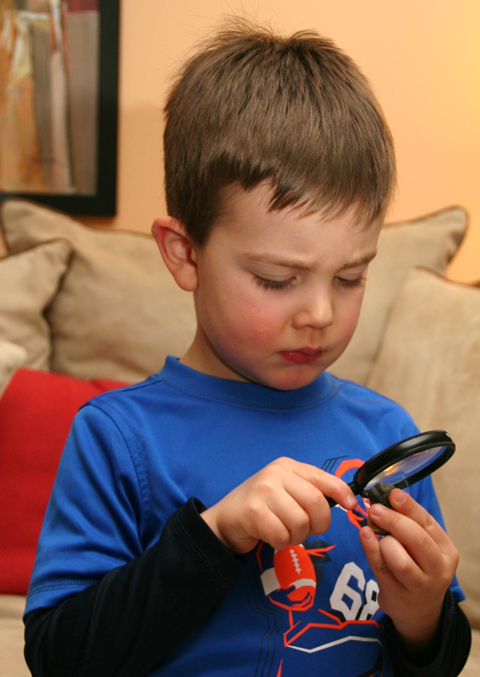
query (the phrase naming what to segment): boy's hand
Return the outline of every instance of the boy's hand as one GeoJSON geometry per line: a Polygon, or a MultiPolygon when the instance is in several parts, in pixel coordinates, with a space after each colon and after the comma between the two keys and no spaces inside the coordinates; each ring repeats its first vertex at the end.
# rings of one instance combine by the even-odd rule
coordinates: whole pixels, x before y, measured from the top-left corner
{"type": "Polygon", "coordinates": [[[410,496],[397,488],[390,493],[390,503],[394,511],[377,503],[370,508],[370,518],[391,534],[378,541],[370,527],[363,527],[359,534],[366,556],[379,584],[379,603],[382,609],[392,620],[404,643],[405,651],[413,656],[425,649],[435,638],[439,625],[444,596],[454,576],[459,558],[458,552],[446,533],[427,511],[410,496]]]}
{"type": "Polygon", "coordinates": [[[310,535],[323,533],[329,528],[331,517],[331,510],[324,496],[333,498],[347,510],[352,510],[358,503],[352,491],[344,481],[311,465],[298,462],[289,458],[281,458],[271,463],[232,491],[215,505],[203,512],[202,517],[222,542],[233,552],[242,554],[252,550],[260,539],[276,549],[283,549],[292,544],[300,544],[310,535]]]}

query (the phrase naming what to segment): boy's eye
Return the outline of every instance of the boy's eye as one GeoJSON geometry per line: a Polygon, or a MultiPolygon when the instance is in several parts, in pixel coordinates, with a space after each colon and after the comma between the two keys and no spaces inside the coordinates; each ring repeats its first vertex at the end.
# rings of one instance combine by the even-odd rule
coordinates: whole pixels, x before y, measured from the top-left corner
{"type": "Polygon", "coordinates": [[[295,282],[295,278],[290,278],[286,280],[272,280],[268,279],[255,275],[255,280],[258,286],[267,289],[284,290],[292,286],[295,282]]]}
{"type": "Polygon", "coordinates": [[[359,277],[352,279],[337,277],[337,281],[341,284],[339,285],[349,288],[353,288],[364,287],[366,279],[363,275],[359,277]]]}

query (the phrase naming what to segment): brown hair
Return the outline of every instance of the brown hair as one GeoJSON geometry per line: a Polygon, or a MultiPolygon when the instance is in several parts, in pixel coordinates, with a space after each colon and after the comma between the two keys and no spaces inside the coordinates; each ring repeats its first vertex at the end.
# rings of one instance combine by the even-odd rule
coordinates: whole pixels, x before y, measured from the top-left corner
{"type": "Polygon", "coordinates": [[[354,62],[331,41],[313,32],[299,32],[283,38],[269,29],[254,26],[244,19],[235,19],[202,46],[183,66],[171,90],[165,107],[166,123],[164,138],[166,195],[169,214],[182,222],[193,241],[200,246],[205,243],[222,207],[222,188],[235,182],[247,190],[266,180],[272,181],[271,210],[293,205],[336,216],[353,207],[359,222],[367,225],[384,216],[395,185],[395,162],[392,138],[380,107],[366,79],[354,62]]]}

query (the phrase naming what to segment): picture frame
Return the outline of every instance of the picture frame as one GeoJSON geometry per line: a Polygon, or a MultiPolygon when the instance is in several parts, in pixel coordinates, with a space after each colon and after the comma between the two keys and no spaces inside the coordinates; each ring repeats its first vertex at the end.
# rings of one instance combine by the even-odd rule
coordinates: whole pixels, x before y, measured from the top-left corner
{"type": "Polygon", "coordinates": [[[118,120],[118,80],[120,0],[44,0],[5,0],[0,0],[0,10],[3,2],[15,7],[14,11],[4,10],[3,21],[14,22],[2,30],[2,49],[11,48],[10,67],[2,81],[0,72],[0,102],[0,200],[15,197],[31,200],[70,214],[107,217],[116,215],[118,120]],[[21,52],[20,47],[7,42],[10,28],[15,40],[24,42],[32,66],[11,63],[21,52]],[[30,75],[18,87],[18,72],[30,75]]]}

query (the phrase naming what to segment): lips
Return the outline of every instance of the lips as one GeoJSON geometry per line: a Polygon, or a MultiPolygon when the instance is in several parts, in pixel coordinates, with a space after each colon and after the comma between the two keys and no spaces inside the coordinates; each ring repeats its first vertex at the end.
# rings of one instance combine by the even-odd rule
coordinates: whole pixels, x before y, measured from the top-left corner
{"type": "Polygon", "coordinates": [[[322,350],[317,350],[304,348],[304,349],[292,351],[283,351],[280,353],[283,358],[288,361],[298,364],[308,364],[318,359],[322,356],[323,352],[322,350]]]}

